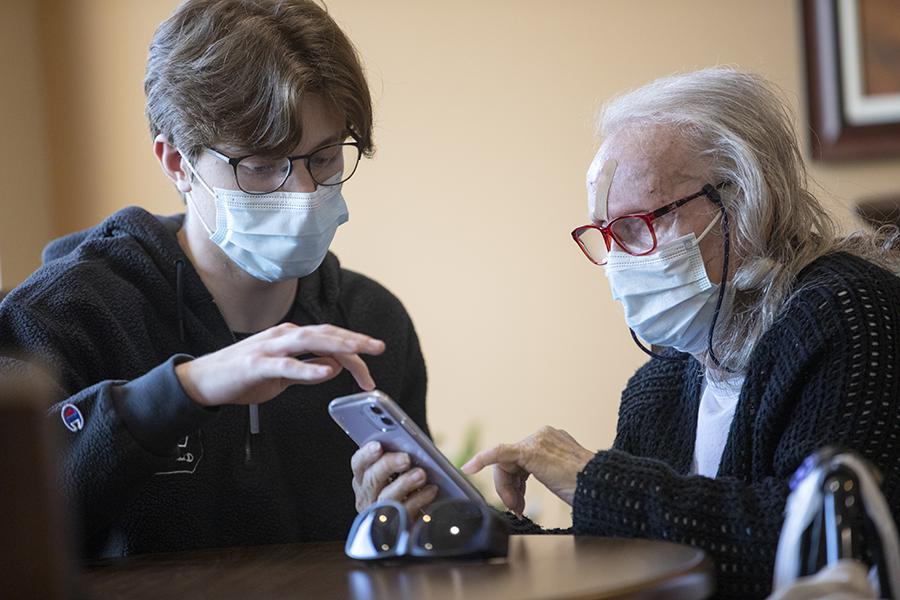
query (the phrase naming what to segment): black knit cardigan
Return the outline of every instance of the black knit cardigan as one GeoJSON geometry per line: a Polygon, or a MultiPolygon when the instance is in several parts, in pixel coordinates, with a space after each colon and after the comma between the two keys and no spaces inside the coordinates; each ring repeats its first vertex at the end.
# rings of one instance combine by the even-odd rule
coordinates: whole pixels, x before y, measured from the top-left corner
{"type": "Polygon", "coordinates": [[[690,474],[703,369],[694,358],[679,361],[652,359],[636,372],[623,392],[614,449],[599,452],[579,475],[573,507],[573,523],[576,533],[669,540],[702,548],[716,563],[718,594],[724,597],[762,597],[770,591],[775,553],[791,476],[806,456],[828,443],[857,450],[883,470],[883,490],[896,520],[900,509],[900,336],[900,279],[869,262],[840,252],[816,260],[799,275],[794,292],[772,327],[761,337],[751,357],[717,475],[715,479],[690,474]]]}

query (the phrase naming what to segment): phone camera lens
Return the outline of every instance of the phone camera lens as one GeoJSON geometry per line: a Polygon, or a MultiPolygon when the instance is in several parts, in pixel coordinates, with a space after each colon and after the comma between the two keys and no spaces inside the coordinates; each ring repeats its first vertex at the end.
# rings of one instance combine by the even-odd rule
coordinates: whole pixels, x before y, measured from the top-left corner
{"type": "Polygon", "coordinates": [[[371,405],[370,408],[374,414],[382,415],[383,414],[383,410],[377,406],[375,405],[371,405]]]}
{"type": "Polygon", "coordinates": [[[381,420],[385,425],[390,426],[394,424],[393,420],[387,417],[382,417],[381,420]]]}

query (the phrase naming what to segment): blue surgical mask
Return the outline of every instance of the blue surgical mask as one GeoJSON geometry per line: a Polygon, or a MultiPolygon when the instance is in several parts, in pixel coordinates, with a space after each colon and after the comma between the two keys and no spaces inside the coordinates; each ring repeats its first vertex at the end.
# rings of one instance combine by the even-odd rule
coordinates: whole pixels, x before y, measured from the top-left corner
{"type": "MultiPolygon", "coordinates": [[[[185,194],[213,242],[239,267],[257,279],[274,282],[303,277],[315,271],[323,261],[338,227],[349,220],[348,208],[341,193],[341,185],[319,185],[313,193],[275,192],[263,195],[249,194],[240,190],[210,188],[192,166],[188,164],[195,177],[215,200],[216,216],[215,229],[210,228],[200,215],[198,209],[189,192],[185,194]]],[[[324,183],[340,180],[343,174],[339,173],[324,183]]]]}
{"type": "Polygon", "coordinates": [[[718,221],[718,215],[698,238],[692,233],[660,246],[651,255],[633,256],[620,250],[611,250],[605,269],[614,299],[622,304],[628,326],[641,338],[650,344],[674,348],[680,351],[696,355],[707,349],[709,331],[715,312],[719,286],[710,282],[698,244],[718,221]]]}

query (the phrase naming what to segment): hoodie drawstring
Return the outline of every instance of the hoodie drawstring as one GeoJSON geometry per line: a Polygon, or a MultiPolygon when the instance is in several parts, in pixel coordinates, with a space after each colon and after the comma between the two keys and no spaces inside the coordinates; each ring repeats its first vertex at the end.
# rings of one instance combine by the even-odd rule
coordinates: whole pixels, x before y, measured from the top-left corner
{"type": "Polygon", "coordinates": [[[183,292],[183,279],[184,259],[179,258],[175,261],[176,267],[176,309],[179,337],[181,342],[185,342],[184,315],[183,292]]]}
{"type": "MultiPolygon", "coordinates": [[[[184,320],[183,279],[184,263],[184,259],[180,258],[175,261],[176,269],[176,315],[180,340],[186,342],[184,320]]],[[[252,404],[248,406],[249,418],[249,425],[245,441],[245,463],[249,465],[252,461],[252,453],[251,434],[259,434],[259,422],[258,405],[252,404]]],[[[233,343],[237,343],[237,339],[233,332],[229,329],[233,343]]]]}
{"type": "MultiPolygon", "coordinates": [[[[179,258],[175,260],[176,270],[176,315],[178,326],[179,337],[182,342],[186,341],[184,318],[183,280],[184,262],[184,258],[179,258]]],[[[258,405],[250,405],[249,410],[249,424],[248,431],[245,442],[245,464],[249,465],[252,461],[252,455],[250,434],[255,434],[259,432],[258,405]]],[[[238,342],[233,332],[229,330],[231,334],[233,343],[238,342]]]]}

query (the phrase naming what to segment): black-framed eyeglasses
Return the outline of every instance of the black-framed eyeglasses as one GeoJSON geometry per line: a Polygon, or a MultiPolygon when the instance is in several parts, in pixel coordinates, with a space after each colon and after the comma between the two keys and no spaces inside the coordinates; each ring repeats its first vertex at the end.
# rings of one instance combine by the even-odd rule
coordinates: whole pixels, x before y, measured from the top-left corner
{"type": "Polygon", "coordinates": [[[239,189],[249,194],[260,195],[271,193],[281,188],[291,175],[293,170],[295,161],[302,160],[310,176],[317,186],[332,186],[344,183],[355,173],[361,156],[360,142],[356,140],[326,145],[308,154],[283,157],[275,157],[251,154],[237,157],[230,157],[212,148],[205,148],[206,152],[228,164],[233,168],[235,179],[239,189]]]}
{"type": "Polygon", "coordinates": [[[626,215],[614,219],[605,225],[590,224],[575,228],[571,233],[572,237],[590,261],[601,266],[606,264],[613,241],[627,253],[636,256],[643,256],[655,252],[658,239],[652,222],[697,198],[705,196],[718,204],[720,201],[717,190],[729,185],[727,181],[716,185],[706,184],[700,191],[669,203],[651,212],[626,215]]]}
{"type": "Polygon", "coordinates": [[[501,515],[489,507],[469,500],[452,499],[436,503],[429,507],[409,526],[406,508],[396,501],[388,500],[373,504],[359,514],[354,521],[345,546],[346,555],[357,560],[381,560],[405,557],[429,558],[496,557],[508,555],[509,524],[501,515]]]}

